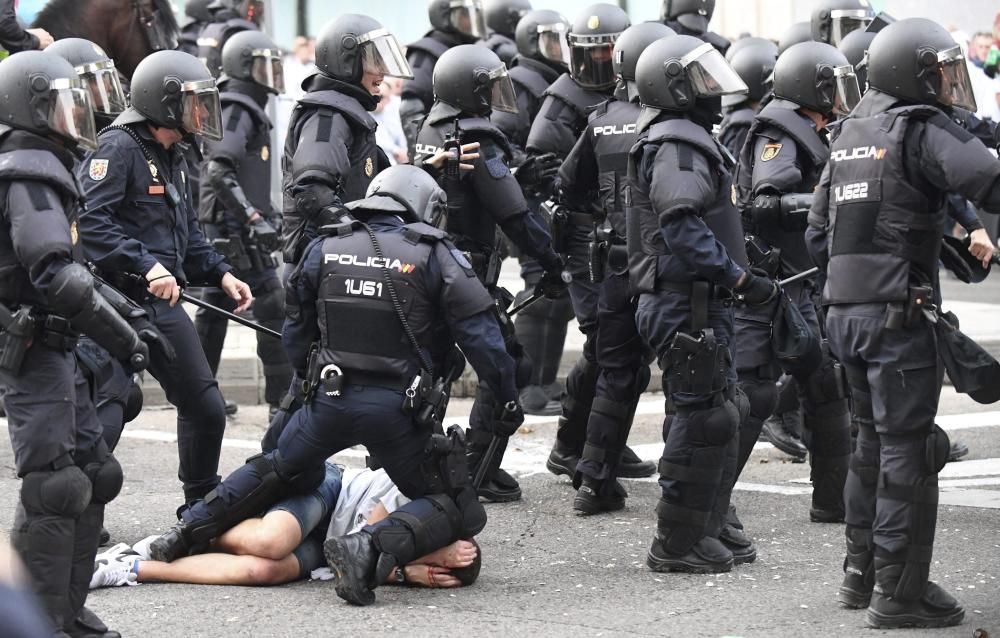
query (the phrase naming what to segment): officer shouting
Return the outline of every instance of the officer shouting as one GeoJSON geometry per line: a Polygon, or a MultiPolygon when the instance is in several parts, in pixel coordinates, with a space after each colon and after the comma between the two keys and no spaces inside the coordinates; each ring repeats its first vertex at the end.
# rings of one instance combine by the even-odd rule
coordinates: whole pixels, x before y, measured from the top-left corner
{"type": "Polygon", "coordinates": [[[947,31],[932,21],[915,18],[892,23],[876,35],[868,50],[868,92],[839,127],[809,215],[806,239],[816,263],[827,272],[822,301],[828,309],[826,323],[832,352],[845,366],[859,431],[845,487],[847,552],[838,599],[849,608],[868,608],[866,623],[878,628],[951,626],[961,623],[965,613],[958,601],[929,579],[938,504],[938,475],[949,455],[949,436],[935,424],[943,374],[933,327],[934,305],[939,298],[935,276],[940,252],[944,193],[955,192],[989,213],[1000,213],[1000,164],[980,141],[952,121],[942,110],[957,107],[976,110],[965,58],[947,31]]]}
{"type": "Polygon", "coordinates": [[[664,450],[659,465],[661,497],[657,506],[657,531],[646,560],[654,571],[722,572],[732,569],[734,555],[717,537],[722,524],[713,513],[724,473],[735,465],[735,438],[741,415],[737,407],[736,378],[730,350],[733,332],[733,313],[725,301],[734,289],[745,303],[758,304],[772,300],[779,292],[771,279],[748,272],[739,217],[731,202],[730,159],[709,132],[721,116],[721,95],[746,92],[746,85],[711,45],[693,37],[676,35],[653,42],[638,58],[635,77],[643,109],[636,124],[641,138],[629,154],[628,176],[631,205],[626,212],[630,287],[639,297],[635,321],[640,335],[655,349],[671,411],[664,420],[664,450]]]}
{"type": "Polygon", "coordinates": [[[189,281],[218,286],[236,302],[239,313],[253,302],[249,287],[230,272],[231,268],[212,248],[199,229],[188,183],[190,170],[176,145],[187,136],[198,134],[218,140],[223,135],[215,80],[197,59],[179,51],[160,51],[142,60],[132,78],[132,105],[98,136],[98,148],[87,155],[78,170],[89,208],[80,216],[81,232],[85,253],[109,280],[116,283],[148,312],[153,322],[176,349],[177,361],[169,362],[154,352],[149,369],[177,410],[179,470],[186,501],[202,497],[218,483],[217,467],[225,423],[223,401],[191,320],[178,302],[181,290],[189,281]]]}
{"type": "Polygon", "coordinates": [[[10,540],[30,573],[34,590],[45,609],[56,635],[119,637],[84,607],[106,504],[117,496],[123,483],[122,469],[103,440],[92,392],[73,353],[82,332],[133,369],[141,370],[150,362],[148,340],[163,347],[161,335],[151,328],[144,312],[129,303],[121,294],[95,279],[81,263],[79,214],[84,198],[73,175],[75,146],[95,147],[96,142],[89,96],[70,62],[49,53],[30,51],[13,55],[0,64],[0,89],[5,97],[5,108],[0,118],[0,326],[0,381],[6,389],[5,401],[17,475],[23,479],[10,540]]]}
{"type": "MultiPolygon", "coordinates": [[[[374,589],[413,558],[481,532],[487,516],[470,485],[460,428],[453,427],[447,436],[437,433],[442,415],[423,401],[432,379],[450,379],[455,371],[436,370],[431,354],[458,343],[480,377],[502,404],[507,431],[515,430],[523,419],[517,401],[513,365],[493,315],[493,300],[442,228],[447,216],[445,194],[422,169],[401,164],[384,171],[371,183],[367,198],[348,205],[355,220],[325,227],[290,278],[284,341],[294,368],[312,387],[306,407],[295,413],[273,452],[256,456],[226,479],[209,498],[182,512],[182,523],[151,544],[152,558],[172,560],[194,549],[205,549],[209,540],[287,494],[314,488],[323,478],[325,458],[352,445],[363,444],[375,455],[403,494],[415,500],[355,534],[328,540],[324,547],[339,597],[359,606],[374,603],[374,589]]],[[[486,48],[474,47],[494,57],[486,48]]]]}
{"type": "MultiPolygon", "coordinates": [[[[279,214],[272,208],[270,194],[271,175],[270,140],[271,123],[265,110],[270,95],[284,92],[281,52],[269,37],[258,31],[243,31],[232,36],[223,48],[220,102],[225,135],[221,141],[207,140],[204,145],[205,163],[201,166],[199,217],[203,230],[241,279],[247,282],[255,298],[252,307],[255,318],[266,327],[280,331],[284,316],[284,297],[273,254],[279,247],[279,214]]],[[[257,332],[257,353],[263,365],[265,384],[264,397],[273,415],[289,386],[292,372],[279,341],[257,332]]],[[[199,308],[196,315],[195,325],[213,375],[217,373],[228,323],[224,317],[199,308]]],[[[203,299],[219,307],[229,305],[229,299],[218,289],[206,289],[203,299]]]]}

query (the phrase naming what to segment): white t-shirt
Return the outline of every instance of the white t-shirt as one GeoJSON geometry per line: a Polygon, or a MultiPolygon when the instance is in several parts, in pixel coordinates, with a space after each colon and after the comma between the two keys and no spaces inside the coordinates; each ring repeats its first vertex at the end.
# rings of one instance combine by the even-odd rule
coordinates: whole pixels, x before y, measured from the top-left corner
{"type": "Polygon", "coordinates": [[[342,536],[359,531],[367,522],[368,517],[380,502],[390,513],[410,501],[396,487],[383,469],[373,471],[369,469],[346,469],[343,474],[342,486],[327,532],[327,538],[342,536]]]}
{"type": "Polygon", "coordinates": [[[997,93],[1000,93],[1000,77],[990,79],[983,70],[970,62],[968,68],[970,78],[977,105],[976,115],[981,118],[989,118],[996,122],[1000,122],[1000,107],[997,102],[997,93]]]}

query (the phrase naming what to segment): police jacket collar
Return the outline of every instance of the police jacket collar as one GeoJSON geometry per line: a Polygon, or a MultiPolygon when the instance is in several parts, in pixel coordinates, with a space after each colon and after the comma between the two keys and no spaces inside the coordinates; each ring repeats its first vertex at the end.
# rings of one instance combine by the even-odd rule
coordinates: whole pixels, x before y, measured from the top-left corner
{"type": "Polygon", "coordinates": [[[367,218],[366,212],[371,212],[370,218],[373,222],[376,218],[389,217],[395,217],[398,215],[411,215],[410,211],[402,204],[391,197],[375,195],[367,198],[347,203],[345,207],[358,217],[363,217],[367,218]]]}
{"type": "Polygon", "coordinates": [[[451,119],[463,116],[463,111],[459,108],[454,106],[440,101],[435,101],[427,116],[427,124],[432,125],[451,119]]]}
{"type": "MultiPolygon", "coordinates": [[[[5,147],[12,147],[22,151],[44,151],[54,156],[66,171],[71,171],[75,169],[76,161],[74,155],[67,147],[60,143],[34,133],[13,128],[0,123],[0,138],[3,142],[5,147]]],[[[74,181],[71,176],[67,176],[67,185],[72,185],[74,181]]],[[[54,178],[60,178],[60,175],[53,175],[54,178]]]]}
{"type": "Polygon", "coordinates": [[[697,147],[717,163],[729,167],[733,164],[732,158],[704,128],[686,117],[668,112],[662,112],[666,116],[655,120],[649,128],[648,142],[677,141],[686,143],[697,147]]]}
{"type": "Polygon", "coordinates": [[[261,108],[266,108],[269,92],[262,86],[252,82],[222,75],[217,82],[218,87],[221,93],[239,94],[250,98],[261,108]]]}
{"type": "Polygon", "coordinates": [[[793,138],[801,149],[808,153],[813,164],[820,167],[826,162],[829,152],[828,147],[811,121],[797,111],[799,104],[775,97],[756,115],[757,122],[777,129],[784,132],[793,138]]]}
{"type": "Polygon", "coordinates": [[[121,113],[112,123],[112,125],[121,126],[119,125],[133,124],[141,122],[146,122],[147,118],[133,107],[129,106],[126,110],[121,113]]]}
{"type": "Polygon", "coordinates": [[[519,66],[536,72],[543,77],[544,80],[551,84],[562,74],[562,72],[543,62],[519,54],[514,57],[511,63],[511,69],[519,66]]]}
{"type": "Polygon", "coordinates": [[[887,111],[897,106],[908,106],[912,104],[893,96],[873,88],[869,88],[865,93],[860,101],[851,113],[849,117],[854,118],[861,118],[874,116],[887,111]]]}
{"type": "Polygon", "coordinates": [[[380,99],[378,96],[374,96],[362,87],[326,76],[319,72],[315,72],[303,80],[302,87],[306,92],[335,91],[355,99],[366,111],[374,111],[380,99]]]}

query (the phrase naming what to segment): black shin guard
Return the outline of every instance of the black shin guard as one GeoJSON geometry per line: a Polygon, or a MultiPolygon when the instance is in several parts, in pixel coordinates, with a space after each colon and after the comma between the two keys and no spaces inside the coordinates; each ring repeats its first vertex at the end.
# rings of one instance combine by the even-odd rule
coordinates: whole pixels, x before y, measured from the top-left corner
{"type": "Polygon", "coordinates": [[[464,529],[462,515],[453,500],[444,494],[433,494],[414,500],[395,511],[382,521],[365,529],[372,534],[375,548],[380,554],[373,580],[376,585],[385,582],[395,567],[405,565],[453,542],[462,536],[464,529]]]}

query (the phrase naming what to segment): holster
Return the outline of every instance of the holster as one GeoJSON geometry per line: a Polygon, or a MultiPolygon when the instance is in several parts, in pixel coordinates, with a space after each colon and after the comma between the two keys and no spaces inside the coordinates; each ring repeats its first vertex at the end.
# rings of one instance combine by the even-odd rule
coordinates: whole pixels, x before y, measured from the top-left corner
{"type": "Polygon", "coordinates": [[[445,434],[433,432],[424,447],[424,461],[422,467],[429,493],[443,493],[453,497],[470,484],[470,475],[467,461],[465,435],[462,429],[457,425],[451,425],[445,434]]]}
{"type": "Polygon", "coordinates": [[[885,328],[893,330],[917,326],[925,311],[931,311],[935,309],[933,287],[924,285],[915,285],[908,288],[907,300],[903,302],[892,302],[887,305],[885,328]]]}
{"type": "Polygon", "coordinates": [[[0,336],[0,369],[10,374],[15,375],[19,374],[27,350],[31,347],[36,332],[35,321],[31,314],[31,308],[27,306],[21,306],[12,316],[12,322],[6,326],[0,336]]]}
{"type": "Polygon", "coordinates": [[[602,226],[595,226],[594,231],[594,237],[590,244],[589,257],[589,263],[590,279],[592,283],[599,283],[603,281],[606,275],[606,267],[612,240],[610,233],[602,226]]]}
{"type": "Polygon", "coordinates": [[[213,248],[225,258],[225,261],[237,271],[248,271],[254,266],[241,240],[237,238],[218,238],[211,241],[213,248]]]}
{"type": "Polygon", "coordinates": [[[768,247],[762,243],[760,239],[753,235],[746,235],[745,239],[747,254],[751,266],[762,270],[771,278],[777,278],[781,267],[780,249],[768,247]]]}

